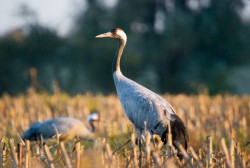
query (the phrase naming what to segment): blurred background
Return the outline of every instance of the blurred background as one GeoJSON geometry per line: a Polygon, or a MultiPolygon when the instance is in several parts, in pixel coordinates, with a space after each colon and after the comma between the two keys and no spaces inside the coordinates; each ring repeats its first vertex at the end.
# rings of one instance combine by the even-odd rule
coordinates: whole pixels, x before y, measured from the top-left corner
{"type": "Polygon", "coordinates": [[[94,39],[95,35],[109,31],[117,26],[121,28],[127,33],[128,42],[122,57],[121,66],[123,74],[156,92],[177,94],[178,93],[194,94],[205,91],[211,94],[225,93],[238,94],[250,94],[250,0],[244,0],[125,0],[46,0],[41,1],[27,0],[0,0],[2,6],[0,12],[0,95],[7,93],[13,95],[26,91],[31,85],[39,91],[48,91],[53,93],[55,85],[71,95],[88,92],[108,94],[115,91],[111,71],[112,60],[116,49],[117,41],[108,39],[94,39]]]}

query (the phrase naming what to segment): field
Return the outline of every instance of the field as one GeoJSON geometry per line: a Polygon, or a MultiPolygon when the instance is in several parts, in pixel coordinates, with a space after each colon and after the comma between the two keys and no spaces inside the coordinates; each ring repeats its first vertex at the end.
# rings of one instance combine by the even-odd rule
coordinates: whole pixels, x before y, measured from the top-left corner
{"type": "MultiPolygon", "coordinates": [[[[0,122],[2,126],[0,133],[1,144],[0,155],[1,167],[96,167],[181,167],[250,167],[250,96],[244,96],[223,95],[210,96],[206,94],[192,95],[170,95],[166,94],[162,96],[171,103],[180,117],[183,119],[187,126],[190,135],[189,150],[184,154],[185,158],[181,161],[176,157],[176,150],[171,147],[171,143],[163,147],[159,141],[156,145],[151,144],[147,135],[144,142],[142,153],[140,153],[137,145],[135,145],[134,138],[135,134],[132,126],[124,114],[120,103],[116,95],[111,95],[105,96],[88,93],[83,95],[77,95],[72,97],[64,93],[58,92],[53,95],[46,93],[36,93],[32,92],[12,97],[4,94],[0,99],[0,111],[1,113],[0,122]],[[96,109],[100,113],[101,121],[96,123],[97,131],[93,142],[82,141],[77,143],[73,140],[65,143],[65,147],[56,142],[49,142],[40,148],[38,143],[32,142],[23,143],[19,137],[28,128],[30,124],[38,121],[42,121],[53,117],[66,116],[72,116],[80,119],[87,125],[86,116],[96,109]],[[122,146],[129,138],[132,142],[122,146]]],[[[159,138],[156,137],[156,143],[159,138]]]]}

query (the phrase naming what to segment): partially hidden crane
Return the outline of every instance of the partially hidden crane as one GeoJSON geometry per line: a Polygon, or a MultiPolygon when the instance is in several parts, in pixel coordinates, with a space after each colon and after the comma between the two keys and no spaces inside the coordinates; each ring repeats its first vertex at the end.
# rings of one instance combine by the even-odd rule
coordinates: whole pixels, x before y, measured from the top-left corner
{"type": "Polygon", "coordinates": [[[141,135],[145,130],[145,122],[146,124],[146,128],[151,135],[156,134],[160,136],[164,144],[166,144],[167,140],[166,136],[168,132],[168,122],[171,126],[172,140],[176,149],[178,143],[182,144],[185,149],[187,149],[189,137],[186,127],[180,117],[176,113],[173,107],[167,101],[157,94],[123,75],[120,69],[120,60],[127,41],[127,37],[124,31],[119,28],[115,28],[109,32],[102,34],[96,36],[96,38],[113,38],[118,40],[118,48],[113,61],[112,69],[113,77],[118,96],[126,115],[133,125],[137,134],[137,138],[140,139],[141,135]]]}
{"type": "Polygon", "coordinates": [[[27,131],[25,131],[22,137],[23,140],[27,140],[36,141],[41,140],[42,137],[45,141],[51,139],[56,138],[56,135],[59,135],[59,141],[66,141],[75,138],[79,139],[84,138],[88,138],[92,136],[95,130],[95,127],[93,123],[94,121],[98,121],[100,118],[98,114],[94,112],[89,115],[87,119],[90,125],[91,129],[89,131],[87,128],[82,122],[81,120],[71,117],[60,117],[47,120],[43,122],[38,122],[33,124],[29,127],[27,131]]]}

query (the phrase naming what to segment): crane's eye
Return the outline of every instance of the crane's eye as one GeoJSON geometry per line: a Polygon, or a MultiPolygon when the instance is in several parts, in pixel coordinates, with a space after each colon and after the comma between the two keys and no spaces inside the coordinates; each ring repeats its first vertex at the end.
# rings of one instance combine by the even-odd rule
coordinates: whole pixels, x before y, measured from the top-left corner
{"type": "Polygon", "coordinates": [[[117,30],[118,31],[123,29],[117,28],[113,29],[110,31],[114,34],[117,34],[117,30]]]}
{"type": "Polygon", "coordinates": [[[113,29],[110,31],[114,34],[118,33],[117,32],[117,28],[113,29]]]}

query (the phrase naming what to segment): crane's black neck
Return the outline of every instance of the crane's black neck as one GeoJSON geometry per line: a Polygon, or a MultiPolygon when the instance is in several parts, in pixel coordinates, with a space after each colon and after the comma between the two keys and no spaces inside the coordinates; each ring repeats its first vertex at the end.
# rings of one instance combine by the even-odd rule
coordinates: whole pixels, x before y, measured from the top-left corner
{"type": "Polygon", "coordinates": [[[89,122],[91,129],[90,127],[90,131],[92,134],[95,130],[95,127],[93,123],[93,120],[90,120],[89,122]]]}
{"type": "Polygon", "coordinates": [[[118,70],[120,70],[120,62],[121,56],[123,52],[126,42],[125,40],[121,39],[119,39],[118,48],[113,61],[112,69],[112,73],[113,73],[118,70]]]}

